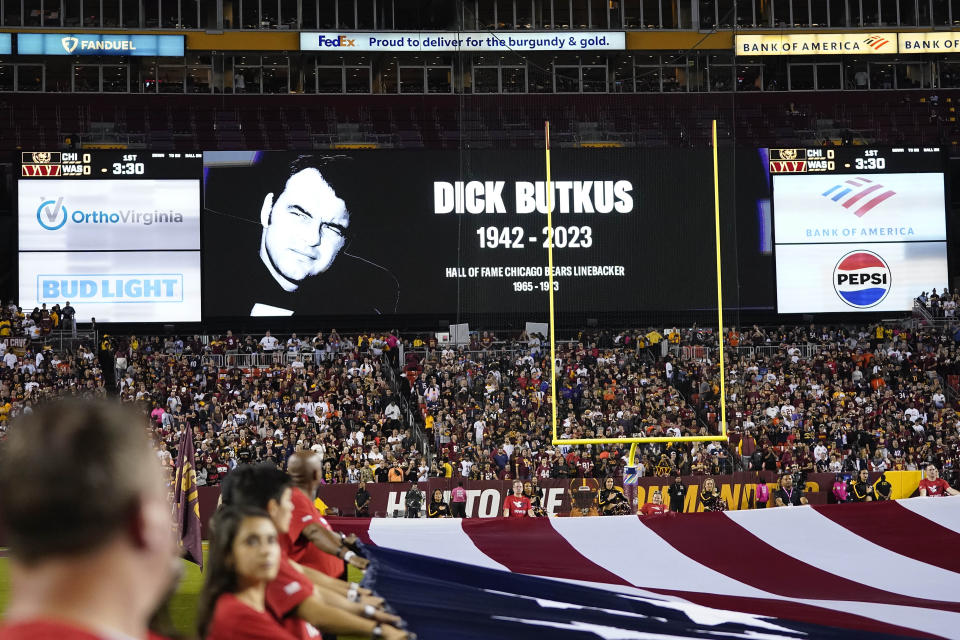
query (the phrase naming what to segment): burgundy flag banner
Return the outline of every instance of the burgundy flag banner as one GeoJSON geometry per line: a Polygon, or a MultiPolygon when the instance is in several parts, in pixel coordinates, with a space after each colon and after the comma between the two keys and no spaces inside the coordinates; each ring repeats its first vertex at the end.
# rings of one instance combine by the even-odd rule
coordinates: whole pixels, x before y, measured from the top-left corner
{"type": "Polygon", "coordinates": [[[181,436],[178,450],[174,491],[177,536],[184,558],[202,567],[203,563],[201,535],[201,526],[195,464],[195,453],[191,431],[186,427],[181,436]]]}

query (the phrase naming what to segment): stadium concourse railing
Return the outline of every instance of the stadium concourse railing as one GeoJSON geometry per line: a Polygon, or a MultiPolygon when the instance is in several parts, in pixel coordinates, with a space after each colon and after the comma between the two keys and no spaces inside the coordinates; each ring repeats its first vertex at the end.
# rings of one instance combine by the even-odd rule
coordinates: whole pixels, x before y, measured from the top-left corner
{"type": "Polygon", "coordinates": [[[85,345],[94,351],[98,342],[98,332],[94,330],[87,330],[81,331],[65,329],[53,331],[48,335],[35,338],[24,336],[13,336],[4,338],[9,348],[21,354],[28,349],[37,351],[48,347],[59,354],[68,351],[74,351],[78,345],[85,345]]]}

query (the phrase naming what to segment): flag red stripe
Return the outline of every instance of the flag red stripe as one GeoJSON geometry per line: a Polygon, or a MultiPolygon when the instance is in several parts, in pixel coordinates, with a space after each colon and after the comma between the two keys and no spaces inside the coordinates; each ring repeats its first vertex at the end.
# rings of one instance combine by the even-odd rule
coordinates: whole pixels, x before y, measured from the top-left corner
{"type": "Polygon", "coordinates": [[[364,544],[373,545],[369,533],[371,518],[327,517],[328,522],[335,531],[342,533],[346,535],[355,534],[364,544]]]}
{"type": "Polygon", "coordinates": [[[464,531],[482,553],[505,566],[512,572],[553,578],[579,580],[622,586],[633,586],[628,581],[587,559],[556,530],[547,518],[527,518],[529,519],[463,520],[462,525],[464,531]]]}
{"type": "Polygon", "coordinates": [[[909,510],[895,502],[848,504],[845,509],[814,508],[822,515],[855,534],[900,555],[953,572],[960,573],[960,553],[945,552],[945,549],[960,549],[960,534],[909,510]],[[910,531],[910,538],[905,538],[904,531],[910,531]]]}
{"type": "Polygon", "coordinates": [[[788,554],[791,544],[805,544],[803,540],[764,541],[721,513],[708,513],[701,516],[700,527],[692,527],[682,518],[652,518],[644,523],[677,550],[692,559],[737,581],[771,593],[788,597],[824,600],[850,600],[853,595],[860,601],[960,612],[960,603],[951,603],[917,598],[885,591],[841,577],[799,561],[788,554]]]}

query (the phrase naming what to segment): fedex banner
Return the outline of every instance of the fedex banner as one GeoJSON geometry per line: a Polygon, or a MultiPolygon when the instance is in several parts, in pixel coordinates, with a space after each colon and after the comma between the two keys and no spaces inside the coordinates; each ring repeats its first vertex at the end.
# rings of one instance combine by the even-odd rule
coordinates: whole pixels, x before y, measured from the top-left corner
{"type": "Polygon", "coordinates": [[[944,180],[942,173],[892,173],[879,175],[810,174],[774,175],[773,185],[776,243],[812,243],[889,242],[946,240],[944,180]]]}
{"type": "Polygon", "coordinates": [[[135,35],[82,33],[78,34],[50,33],[20,33],[17,37],[17,53],[21,55],[67,55],[181,57],[184,55],[184,35],[135,35]]]}
{"type": "Polygon", "coordinates": [[[598,31],[594,32],[301,32],[300,37],[300,47],[302,51],[359,52],[441,52],[452,51],[475,52],[493,52],[574,51],[625,50],[625,32],[598,31]]]}

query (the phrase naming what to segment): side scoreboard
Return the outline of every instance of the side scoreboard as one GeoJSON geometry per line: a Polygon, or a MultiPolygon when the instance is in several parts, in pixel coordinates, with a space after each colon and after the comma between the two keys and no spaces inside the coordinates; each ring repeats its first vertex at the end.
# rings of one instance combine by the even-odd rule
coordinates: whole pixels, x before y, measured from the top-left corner
{"type": "Polygon", "coordinates": [[[768,150],[773,209],[778,312],[783,313],[909,311],[920,292],[943,288],[948,284],[944,171],[944,156],[939,147],[900,147],[878,148],[852,146],[831,148],[777,148],[768,150]]]}
{"type": "Polygon", "coordinates": [[[943,161],[940,147],[925,147],[873,148],[852,146],[832,148],[769,148],[769,170],[771,175],[786,174],[835,173],[837,174],[933,172],[942,171],[943,161]]]}

